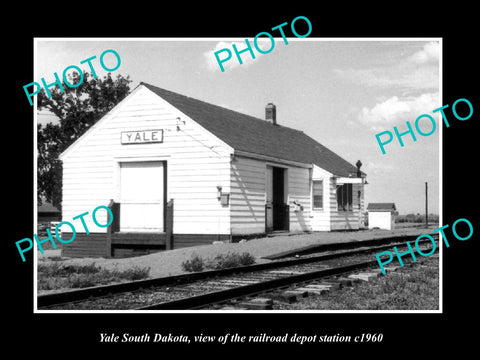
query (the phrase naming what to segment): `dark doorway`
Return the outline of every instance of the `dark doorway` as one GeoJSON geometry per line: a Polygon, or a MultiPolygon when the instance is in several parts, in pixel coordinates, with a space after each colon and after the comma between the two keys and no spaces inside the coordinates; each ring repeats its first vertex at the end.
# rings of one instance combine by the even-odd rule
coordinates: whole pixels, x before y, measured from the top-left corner
{"type": "Polygon", "coordinates": [[[271,167],[271,178],[269,175],[267,186],[271,188],[267,192],[267,198],[266,215],[267,223],[266,230],[267,232],[274,231],[289,231],[289,208],[285,201],[287,192],[285,179],[286,175],[286,169],[275,167],[271,167]]]}

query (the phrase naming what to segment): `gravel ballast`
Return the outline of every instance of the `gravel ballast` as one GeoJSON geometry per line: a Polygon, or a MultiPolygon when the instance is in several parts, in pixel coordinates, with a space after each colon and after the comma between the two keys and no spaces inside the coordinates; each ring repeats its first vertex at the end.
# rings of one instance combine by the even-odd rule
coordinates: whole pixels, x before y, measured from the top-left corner
{"type": "MultiPolygon", "coordinates": [[[[295,234],[281,234],[270,237],[254,239],[237,243],[221,243],[170,250],[147,255],[129,258],[110,259],[104,258],[66,258],[62,260],[66,265],[70,264],[85,265],[93,263],[102,268],[124,270],[137,266],[150,268],[150,277],[162,277],[187,273],[182,268],[181,264],[186,260],[188,260],[195,254],[205,259],[213,259],[216,255],[231,252],[239,253],[248,252],[256,258],[256,263],[270,262],[262,257],[276,254],[312,245],[368,240],[395,236],[429,234],[434,227],[428,229],[422,228],[404,228],[391,231],[383,230],[366,230],[347,232],[322,232],[295,234]]],[[[46,250],[43,255],[37,252],[38,261],[48,261],[49,256],[60,256],[59,250],[46,250]]]]}

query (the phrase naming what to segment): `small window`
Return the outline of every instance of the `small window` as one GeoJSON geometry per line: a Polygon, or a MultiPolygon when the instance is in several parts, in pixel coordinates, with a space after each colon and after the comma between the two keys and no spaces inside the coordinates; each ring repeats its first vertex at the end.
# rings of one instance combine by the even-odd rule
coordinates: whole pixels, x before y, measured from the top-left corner
{"type": "Polygon", "coordinates": [[[344,184],[337,187],[337,201],[338,211],[352,211],[353,209],[352,192],[352,184],[344,184]]]}
{"type": "Polygon", "coordinates": [[[313,181],[313,192],[312,190],[313,196],[313,209],[323,209],[323,182],[324,181],[321,180],[317,181],[313,181]]]}

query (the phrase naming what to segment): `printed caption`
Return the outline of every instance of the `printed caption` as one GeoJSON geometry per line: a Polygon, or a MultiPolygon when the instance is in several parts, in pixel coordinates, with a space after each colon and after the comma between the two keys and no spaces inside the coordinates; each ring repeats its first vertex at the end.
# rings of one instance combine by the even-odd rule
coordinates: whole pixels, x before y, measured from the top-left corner
{"type": "Polygon", "coordinates": [[[311,343],[379,343],[383,341],[384,337],[382,333],[362,333],[351,335],[346,335],[338,333],[334,334],[313,334],[308,335],[293,333],[294,334],[286,333],[282,335],[269,335],[265,333],[261,333],[256,335],[243,335],[236,333],[232,334],[228,333],[219,336],[203,334],[190,336],[190,335],[165,334],[155,333],[152,334],[146,333],[140,335],[136,334],[124,333],[120,335],[113,333],[99,333],[99,341],[103,343],[184,343],[188,344],[195,343],[217,343],[222,345],[236,343],[294,343],[300,345],[311,343]]]}

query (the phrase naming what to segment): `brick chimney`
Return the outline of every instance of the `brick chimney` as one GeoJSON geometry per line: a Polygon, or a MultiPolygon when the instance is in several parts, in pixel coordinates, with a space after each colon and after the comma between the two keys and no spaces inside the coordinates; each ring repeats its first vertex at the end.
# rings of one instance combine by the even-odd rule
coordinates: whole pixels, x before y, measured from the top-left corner
{"type": "Polygon", "coordinates": [[[265,117],[266,121],[270,122],[274,125],[276,125],[277,124],[276,119],[276,107],[273,103],[269,103],[266,105],[265,112],[265,117]]]}

